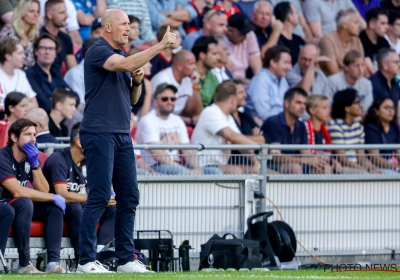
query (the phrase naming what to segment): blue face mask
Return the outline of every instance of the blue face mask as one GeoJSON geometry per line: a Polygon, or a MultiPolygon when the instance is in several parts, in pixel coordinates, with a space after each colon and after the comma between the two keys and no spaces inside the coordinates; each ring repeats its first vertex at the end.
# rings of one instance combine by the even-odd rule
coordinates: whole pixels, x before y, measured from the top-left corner
{"type": "Polygon", "coordinates": [[[400,74],[397,74],[395,77],[395,81],[398,82],[400,82],[400,74]]]}

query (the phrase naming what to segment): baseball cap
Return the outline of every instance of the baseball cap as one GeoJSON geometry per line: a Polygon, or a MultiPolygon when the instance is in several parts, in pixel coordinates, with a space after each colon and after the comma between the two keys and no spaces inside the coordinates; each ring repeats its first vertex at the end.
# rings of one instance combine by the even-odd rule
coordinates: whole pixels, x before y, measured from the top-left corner
{"type": "Polygon", "coordinates": [[[245,35],[251,31],[255,30],[255,28],[248,16],[244,13],[242,11],[231,16],[228,20],[228,26],[231,27],[238,29],[238,31],[244,35],[245,35]]]}
{"type": "Polygon", "coordinates": [[[98,28],[99,27],[101,27],[101,22],[102,18],[100,17],[99,17],[95,19],[92,24],[91,31],[92,31],[98,28]]]}
{"type": "Polygon", "coordinates": [[[160,93],[164,91],[164,90],[168,88],[172,90],[175,94],[178,90],[174,85],[171,85],[167,83],[163,83],[159,84],[156,88],[156,89],[154,93],[154,97],[155,97],[160,93]]]}

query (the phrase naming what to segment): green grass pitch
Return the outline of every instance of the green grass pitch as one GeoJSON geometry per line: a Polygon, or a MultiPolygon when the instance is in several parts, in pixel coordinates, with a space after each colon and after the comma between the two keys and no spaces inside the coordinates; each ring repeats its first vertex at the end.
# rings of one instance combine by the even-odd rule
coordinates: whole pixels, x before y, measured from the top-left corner
{"type": "Polygon", "coordinates": [[[82,274],[44,275],[28,275],[8,274],[10,275],[0,274],[0,279],[51,279],[98,279],[96,280],[105,279],[146,279],[153,280],[188,279],[192,280],[211,279],[227,279],[231,280],[238,279],[310,279],[390,279],[400,279],[400,273],[390,272],[325,272],[322,270],[300,270],[298,271],[280,271],[258,272],[224,272],[220,271],[214,272],[195,272],[173,273],[138,274],[112,274],[86,275],[82,274]]]}

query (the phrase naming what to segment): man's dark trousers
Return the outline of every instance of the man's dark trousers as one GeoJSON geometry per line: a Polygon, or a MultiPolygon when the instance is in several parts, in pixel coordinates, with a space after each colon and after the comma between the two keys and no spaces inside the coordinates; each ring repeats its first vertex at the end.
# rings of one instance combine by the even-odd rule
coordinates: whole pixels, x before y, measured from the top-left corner
{"type": "Polygon", "coordinates": [[[80,252],[79,264],[83,265],[96,260],[96,227],[110,199],[111,193],[111,183],[116,194],[115,236],[116,254],[118,261],[118,265],[123,265],[126,263],[134,260],[134,248],[133,233],[136,208],[139,203],[139,193],[136,174],[136,165],[132,142],[129,133],[91,133],[80,130],[80,137],[85,156],[89,194],[84,208],[80,230],[79,244],[80,252]]]}

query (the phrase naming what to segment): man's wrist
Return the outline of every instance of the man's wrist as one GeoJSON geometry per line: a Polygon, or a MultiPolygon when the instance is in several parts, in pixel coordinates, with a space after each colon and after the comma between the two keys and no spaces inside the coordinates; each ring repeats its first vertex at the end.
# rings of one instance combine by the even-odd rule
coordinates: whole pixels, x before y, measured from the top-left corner
{"type": "Polygon", "coordinates": [[[39,170],[41,167],[39,162],[36,166],[32,167],[31,166],[31,170],[39,170]]]}
{"type": "Polygon", "coordinates": [[[143,78],[139,83],[135,83],[135,82],[133,79],[132,82],[133,86],[139,87],[143,82],[143,78]]]}
{"type": "Polygon", "coordinates": [[[198,85],[192,85],[192,89],[195,91],[199,91],[200,90],[200,86],[198,85]]]}

